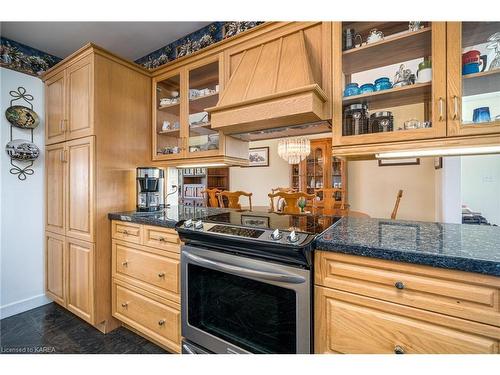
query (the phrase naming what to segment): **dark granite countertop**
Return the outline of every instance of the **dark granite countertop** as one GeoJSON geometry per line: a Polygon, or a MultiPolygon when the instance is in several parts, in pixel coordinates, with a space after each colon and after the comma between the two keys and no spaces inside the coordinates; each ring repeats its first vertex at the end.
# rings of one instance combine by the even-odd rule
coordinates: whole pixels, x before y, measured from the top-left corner
{"type": "Polygon", "coordinates": [[[344,217],[339,221],[320,235],[316,241],[316,249],[370,257],[465,271],[500,276],[500,227],[459,224],[446,224],[440,223],[344,217]]]}
{"type": "Polygon", "coordinates": [[[158,212],[139,212],[135,211],[112,213],[107,214],[110,220],[118,220],[132,222],[140,224],[155,225],[170,228],[174,228],[179,221],[191,219],[198,219],[219,213],[227,212],[229,209],[186,206],[172,206],[158,212]]]}

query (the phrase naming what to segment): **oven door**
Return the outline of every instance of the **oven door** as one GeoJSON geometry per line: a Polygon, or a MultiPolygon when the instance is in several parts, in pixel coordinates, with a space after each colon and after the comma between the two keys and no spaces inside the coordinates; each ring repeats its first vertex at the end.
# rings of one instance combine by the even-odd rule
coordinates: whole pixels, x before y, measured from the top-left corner
{"type": "Polygon", "coordinates": [[[181,301],[182,327],[182,335],[187,339],[215,353],[311,353],[310,332],[310,312],[311,308],[310,271],[303,269],[190,246],[183,246],[181,258],[182,297],[181,301]]]}

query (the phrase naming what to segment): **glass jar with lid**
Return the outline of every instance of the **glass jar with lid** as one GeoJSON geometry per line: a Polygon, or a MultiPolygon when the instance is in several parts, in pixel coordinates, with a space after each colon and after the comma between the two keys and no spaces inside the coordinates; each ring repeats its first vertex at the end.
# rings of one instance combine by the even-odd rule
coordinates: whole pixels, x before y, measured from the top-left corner
{"type": "Polygon", "coordinates": [[[343,129],[343,134],[344,136],[364,134],[368,133],[368,105],[361,103],[355,103],[357,104],[352,104],[344,108],[343,129]]]}
{"type": "Polygon", "coordinates": [[[394,122],[392,112],[388,111],[379,111],[371,114],[369,122],[369,132],[371,133],[384,132],[388,132],[393,131],[393,126],[394,122]]]}

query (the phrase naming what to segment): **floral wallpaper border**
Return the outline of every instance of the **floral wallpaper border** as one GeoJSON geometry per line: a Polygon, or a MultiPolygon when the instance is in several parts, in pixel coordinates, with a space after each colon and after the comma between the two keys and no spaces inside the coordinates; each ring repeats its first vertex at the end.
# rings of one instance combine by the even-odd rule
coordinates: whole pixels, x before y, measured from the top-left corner
{"type": "MultiPolygon", "coordinates": [[[[236,35],[242,32],[250,29],[264,22],[262,21],[230,21],[226,22],[214,22],[198,30],[172,42],[157,50],[152,52],[147,55],[136,60],[137,64],[141,65],[147,69],[154,69],[176,59],[190,54],[225,39],[236,35]]],[[[4,37],[0,37],[0,66],[34,76],[40,77],[47,70],[62,60],[58,57],[4,37]]]]}
{"type": "Polygon", "coordinates": [[[0,66],[30,75],[39,77],[47,70],[62,60],[61,58],[44,52],[18,42],[2,37],[0,37],[0,66]]]}
{"type": "Polygon", "coordinates": [[[136,60],[137,64],[141,65],[147,69],[154,69],[180,57],[186,56],[201,49],[205,48],[224,39],[234,36],[242,32],[250,29],[264,22],[262,21],[231,21],[227,22],[214,22],[194,32],[174,41],[159,49],[150,53],[147,55],[136,60]]]}

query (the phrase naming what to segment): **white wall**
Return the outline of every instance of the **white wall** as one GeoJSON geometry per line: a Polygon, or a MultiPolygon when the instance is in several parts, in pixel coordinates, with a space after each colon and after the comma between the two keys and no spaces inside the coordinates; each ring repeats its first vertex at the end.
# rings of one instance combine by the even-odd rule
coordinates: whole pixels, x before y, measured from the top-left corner
{"type": "MultiPolygon", "coordinates": [[[[44,195],[44,109],[43,84],[40,79],[0,67],[1,94],[0,153],[1,170],[0,197],[0,238],[1,247],[0,266],[1,272],[0,283],[0,318],[2,318],[22,312],[49,302],[44,293],[44,207],[43,203],[44,195]],[[35,162],[33,168],[35,172],[24,181],[20,181],[17,176],[9,173],[10,167],[10,161],[4,149],[5,145],[10,139],[10,125],[4,115],[6,109],[9,105],[10,99],[9,90],[15,90],[22,85],[34,98],[33,104],[35,112],[40,116],[41,124],[34,130],[34,141],[41,150],[41,155],[35,162]]],[[[29,139],[30,135],[27,130],[13,129],[14,138],[29,139]]]]}
{"type": "Polygon", "coordinates": [[[433,158],[420,158],[420,165],[396,166],[387,166],[379,167],[377,160],[359,161],[352,161],[348,163],[348,200],[351,210],[364,212],[374,218],[390,218],[395,202],[398,190],[402,188],[403,194],[396,219],[435,221],[435,171],[433,158]]]}
{"type": "Polygon", "coordinates": [[[467,205],[475,212],[480,212],[490,223],[500,225],[500,155],[484,155],[480,156],[471,156],[461,157],[461,203],[467,205]]]}
{"type": "MultiPolygon", "coordinates": [[[[229,187],[231,191],[241,190],[253,193],[252,202],[253,206],[270,206],[268,195],[272,188],[281,187],[286,187],[290,185],[290,166],[285,160],[279,157],[277,150],[279,139],[271,140],[250,142],[249,147],[252,148],[269,146],[269,167],[234,167],[230,168],[230,183],[229,187]]],[[[243,207],[247,205],[246,197],[242,197],[240,202],[243,207]]]]}

